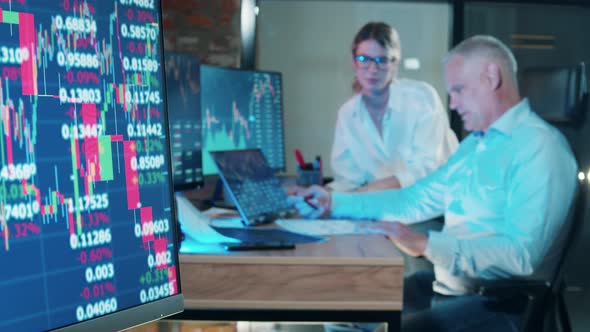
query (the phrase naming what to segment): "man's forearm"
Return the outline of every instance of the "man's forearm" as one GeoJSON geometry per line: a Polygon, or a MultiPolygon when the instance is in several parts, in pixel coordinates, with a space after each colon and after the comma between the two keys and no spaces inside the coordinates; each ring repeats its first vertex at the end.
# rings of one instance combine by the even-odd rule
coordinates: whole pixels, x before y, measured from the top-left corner
{"type": "Polygon", "coordinates": [[[397,189],[402,187],[399,181],[396,176],[392,176],[387,178],[382,179],[371,182],[356,189],[355,191],[360,192],[375,191],[379,190],[392,189],[397,189]]]}

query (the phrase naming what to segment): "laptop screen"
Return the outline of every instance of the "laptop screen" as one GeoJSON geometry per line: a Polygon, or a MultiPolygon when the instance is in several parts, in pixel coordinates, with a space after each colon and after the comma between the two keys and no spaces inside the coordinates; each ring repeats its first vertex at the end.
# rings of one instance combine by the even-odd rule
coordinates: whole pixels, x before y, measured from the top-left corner
{"type": "Polygon", "coordinates": [[[245,149],[243,150],[219,151],[210,151],[211,156],[217,168],[227,190],[231,196],[245,224],[250,225],[271,222],[278,218],[283,218],[292,212],[292,208],[287,201],[287,196],[279,180],[265,158],[260,149],[245,149]]]}

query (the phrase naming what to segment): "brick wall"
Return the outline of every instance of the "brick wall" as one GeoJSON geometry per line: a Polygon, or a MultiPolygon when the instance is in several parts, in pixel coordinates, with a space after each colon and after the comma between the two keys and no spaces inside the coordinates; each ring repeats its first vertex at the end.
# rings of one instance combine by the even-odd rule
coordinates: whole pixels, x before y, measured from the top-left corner
{"type": "Polygon", "coordinates": [[[200,58],[202,63],[233,67],[239,67],[240,63],[241,42],[240,35],[240,0],[162,0],[163,14],[164,42],[165,49],[178,52],[194,54],[200,58]]]}

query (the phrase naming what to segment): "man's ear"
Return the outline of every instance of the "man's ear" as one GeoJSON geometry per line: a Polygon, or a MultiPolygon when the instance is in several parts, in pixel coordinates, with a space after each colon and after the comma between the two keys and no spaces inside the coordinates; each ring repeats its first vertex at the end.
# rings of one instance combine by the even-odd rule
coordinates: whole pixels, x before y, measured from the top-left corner
{"type": "Polygon", "coordinates": [[[495,90],[499,89],[502,83],[502,75],[500,67],[495,63],[491,62],[486,65],[485,73],[484,71],[484,73],[486,82],[490,88],[490,89],[495,90]]]}

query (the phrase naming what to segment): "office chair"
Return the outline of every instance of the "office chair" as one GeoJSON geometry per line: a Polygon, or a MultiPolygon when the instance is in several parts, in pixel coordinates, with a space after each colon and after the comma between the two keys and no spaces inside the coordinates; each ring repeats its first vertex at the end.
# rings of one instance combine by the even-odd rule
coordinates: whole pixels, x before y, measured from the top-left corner
{"type": "Polygon", "coordinates": [[[565,278],[565,264],[572,252],[579,237],[584,221],[584,214],[586,207],[587,183],[579,180],[575,196],[568,214],[568,220],[569,228],[565,235],[565,244],[553,274],[549,280],[516,279],[501,281],[495,281],[478,287],[477,293],[490,298],[511,299],[525,296],[526,304],[522,318],[522,326],[521,331],[526,332],[558,331],[571,332],[571,326],[564,299],[563,293],[566,287],[565,278]]]}
{"type": "MultiPolygon", "coordinates": [[[[493,282],[478,288],[478,294],[493,298],[513,298],[518,295],[525,296],[526,304],[522,320],[522,332],[556,331],[571,332],[571,325],[563,294],[566,288],[565,275],[565,265],[572,253],[576,243],[579,239],[584,222],[584,216],[586,209],[587,190],[590,183],[580,179],[577,186],[576,192],[568,213],[565,230],[562,235],[565,239],[565,246],[559,256],[553,275],[547,280],[536,280],[524,279],[493,282]]],[[[519,77],[521,91],[521,95],[528,97],[533,110],[546,120],[562,131],[569,127],[580,127],[585,117],[587,106],[587,94],[586,71],[584,62],[573,66],[529,68],[523,70],[519,77]]],[[[576,155],[576,145],[570,139],[570,144],[576,155]]]]}
{"type": "Polygon", "coordinates": [[[544,119],[559,128],[563,126],[576,126],[581,124],[585,117],[588,93],[585,64],[582,62],[576,65],[568,66],[540,67],[533,67],[525,68],[520,72],[518,77],[520,90],[521,95],[528,97],[532,109],[544,119]]]}

